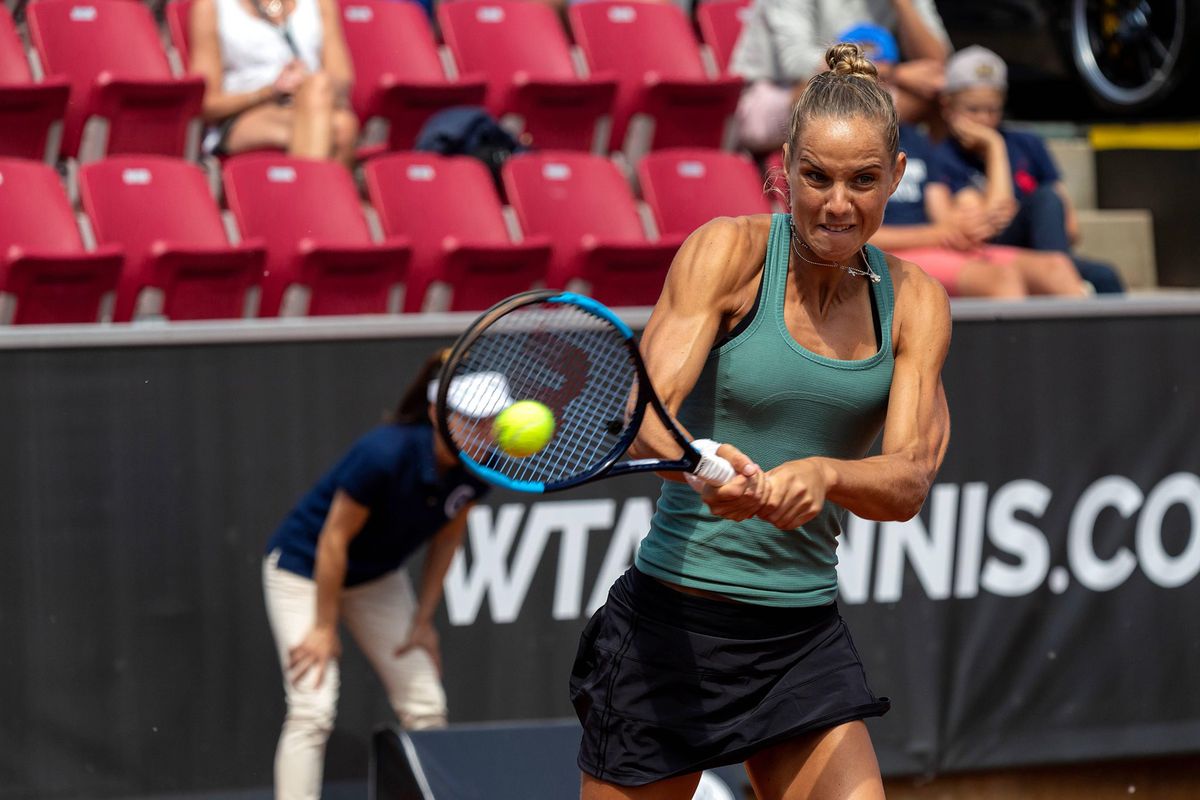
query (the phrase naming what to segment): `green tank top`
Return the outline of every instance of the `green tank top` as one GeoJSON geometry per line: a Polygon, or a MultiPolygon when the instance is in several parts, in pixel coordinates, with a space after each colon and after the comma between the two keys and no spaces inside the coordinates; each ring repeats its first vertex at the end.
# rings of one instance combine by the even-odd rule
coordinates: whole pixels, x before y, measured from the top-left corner
{"type": "MultiPolygon", "coordinates": [[[[883,427],[894,364],[891,335],[894,298],[892,281],[882,251],[867,245],[867,260],[882,281],[871,285],[873,310],[881,345],[874,356],[860,360],[838,360],[812,353],[794,340],[783,319],[790,244],[789,214],[773,215],[758,300],[751,319],[734,336],[711,351],[695,387],[682,404],[677,417],[694,436],[734,444],[767,471],[784,462],[814,456],[856,460],[865,456],[883,427]]],[[[828,604],[837,598],[836,548],[845,510],[827,501],[820,515],[796,530],[782,531],[758,517],[738,523],[713,516],[695,491],[686,484],[665,480],[650,527],[634,561],[640,571],[669,582],[714,592],[739,601],[772,606],[808,606],[828,604]]]]}

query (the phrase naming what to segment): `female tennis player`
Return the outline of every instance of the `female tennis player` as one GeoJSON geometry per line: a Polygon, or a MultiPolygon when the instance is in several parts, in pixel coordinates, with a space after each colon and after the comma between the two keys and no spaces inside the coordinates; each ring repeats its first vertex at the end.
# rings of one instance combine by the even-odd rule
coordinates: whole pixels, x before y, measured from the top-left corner
{"type": "MultiPolygon", "coordinates": [[[[949,307],[944,289],[915,266],[868,246],[906,164],[898,145],[897,114],[873,67],[853,44],[838,44],[825,54],[830,70],[812,78],[793,112],[785,156],[791,213],[714,220],[694,232],[677,255],[642,339],[647,366],[664,402],[686,428],[743,473],[719,489],[666,480],[650,528],[632,568],[618,580],[584,631],[571,680],[572,699],[585,730],[579,756],[584,800],[691,798],[703,769],[744,761],[755,791],[762,800],[883,798],[881,777],[864,718],[885,714],[890,703],[874,694],[836,604],[836,540],[846,510],[872,520],[906,520],[920,510],[948,445],[949,417],[940,375],[951,337],[949,307]],[[881,454],[866,455],[882,429],[881,454]]],[[[641,455],[666,456],[677,447],[652,419],[636,443],[641,455]]]]}
{"type": "MultiPolygon", "coordinates": [[[[339,690],[339,621],[344,621],[383,683],[394,711],[408,730],[445,726],[447,706],[441,679],[439,639],[432,619],[441,599],[445,574],[465,532],[468,509],[489,487],[465,471],[431,425],[438,372],[448,353],[442,350],[429,358],[406,391],[390,423],[379,426],[362,436],[295,506],[268,543],[263,576],[267,612],[284,675],[287,709],[275,759],[276,798],[319,798],[325,747],[333,726],[339,690]],[[412,554],[428,542],[419,590],[415,592],[404,566],[412,554]]],[[[492,391],[483,399],[470,383],[488,382],[490,375],[480,374],[452,381],[449,402],[468,397],[473,402],[454,406],[451,422],[457,426],[489,425],[492,416],[511,401],[505,391],[492,391]]]]}

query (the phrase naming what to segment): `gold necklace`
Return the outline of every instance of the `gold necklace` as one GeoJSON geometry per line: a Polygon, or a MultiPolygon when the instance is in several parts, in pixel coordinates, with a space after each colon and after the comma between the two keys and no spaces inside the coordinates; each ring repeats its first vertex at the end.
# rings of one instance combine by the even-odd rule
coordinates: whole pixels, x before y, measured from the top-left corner
{"type": "Polygon", "coordinates": [[[863,261],[867,268],[864,270],[857,267],[842,264],[835,262],[822,262],[814,261],[806,257],[800,252],[799,245],[803,245],[807,249],[811,249],[806,243],[799,239],[795,229],[794,220],[789,219],[792,249],[796,256],[807,263],[815,266],[834,267],[841,269],[852,276],[859,276],[868,278],[873,285],[881,282],[881,276],[873,271],[870,265],[864,249],[859,248],[863,261]]]}

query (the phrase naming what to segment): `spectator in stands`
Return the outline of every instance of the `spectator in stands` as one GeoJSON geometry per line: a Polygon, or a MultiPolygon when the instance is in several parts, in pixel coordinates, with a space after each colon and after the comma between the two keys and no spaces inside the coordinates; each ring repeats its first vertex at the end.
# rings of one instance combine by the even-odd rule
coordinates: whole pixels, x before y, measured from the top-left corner
{"type": "Polygon", "coordinates": [[[882,70],[884,75],[895,88],[898,110],[908,118],[937,117],[937,96],[942,86],[942,67],[952,47],[933,0],[755,0],[731,59],[730,72],[744,78],[747,85],[737,109],[740,144],[756,154],[777,150],[786,138],[791,109],[809,79],[824,68],[824,50],[845,30],[857,24],[873,23],[895,33],[899,41],[899,57],[882,70]]]}
{"type": "Polygon", "coordinates": [[[207,86],[202,112],[212,127],[205,143],[208,152],[230,154],[259,149],[283,149],[293,155],[315,158],[336,158],[352,166],[359,124],[348,103],[353,73],[347,47],[341,31],[337,0],[193,0],[190,23],[191,71],[203,76],[207,86]]]}
{"type": "Polygon", "coordinates": [[[1071,255],[1071,248],[1079,239],[1078,219],[1058,170],[1043,141],[1035,134],[1013,130],[1001,123],[1007,90],[1007,65],[996,53],[979,46],[971,46],[955,54],[948,62],[942,108],[950,135],[936,149],[937,170],[956,197],[978,198],[990,194],[999,177],[989,168],[980,137],[981,126],[998,132],[1005,146],[1010,173],[1003,180],[1010,183],[1018,205],[1011,221],[988,240],[994,243],[1070,255],[1081,276],[1099,292],[1113,293],[1124,291],[1120,280],[1111,265],[1071,255]]]}
{"type": "MultiPolygon", "coordinates": [[[[446,697],[441,681],[439,638],[433,624],[448,566],[463,537],[469,508],[488,488],[465,471],[431,426],[437,374],[448,350],[431,355],[405,393],[391,421],[368,432],[297,502],[268,543],[263,575],[267,611],[284,676],[287,710],[274,762],[277,798],[316,798],[320,793],[325,746],[333,726],[339,690],[339,619],[343,619],[377,673],[403,726],[412,730],[446,725],[446,697]],[[427,542],[422,578],[416,595],[403,564],[427,542]]],[[[484,417],[479,408],[459,408],[464,425],[484,417]]],[[[456,397],[452,383],[449,401],[456,397]]]]}
{"type": "MultiPolygon", "coordinates": [[[[987,175],[999,178],[988,182],[986,192],[963,192],[953,197],[934,171],[933,146],[923,131],[901,114],[899,149],[906,154],[907,164],[903,177],[887,204],[883,223],[870,243],[916,265],[941,282],[950,295],[1019,298],[1032,294],[1082,296],[1086,287],[1066,255],[991,244],[986,241],[1008,225],[1017,207],[1008,177],[1009,169],[1004,140],[996,130],[958,115],[950,120],[960,141],[969,143],[982,160],[987,175]]],[[[879,65],[895,58],[896,48],[890,33],[879,26],[859,26],[843,33],[841,38],[869,49],[879,65]]]]}

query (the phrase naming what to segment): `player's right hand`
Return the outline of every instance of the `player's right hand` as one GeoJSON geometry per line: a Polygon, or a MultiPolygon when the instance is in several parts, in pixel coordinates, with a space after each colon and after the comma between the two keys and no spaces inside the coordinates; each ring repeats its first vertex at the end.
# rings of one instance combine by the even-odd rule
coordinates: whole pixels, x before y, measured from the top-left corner
{"type": "Polygon", "coordinates": [[[311,629],[301,642],[288,651],[288,676],[293,685],[297,685],[302,678],[311,671],[314,675],[312,684],[313,688],[321,687],[329,661],[339,657],[341,650],[336,628],[317,627],[311,629]]]}
{"type": "Polygon", "coordinates": [[[729,461],[737,476],[722,486],[705,486],[700,494],[713,515],[736,521],[742,521],[755,515],[767,497],[769,486],[764,472],[755,462],[735,447],[726,443],[718,449],[717,454],[729,461]]]}

